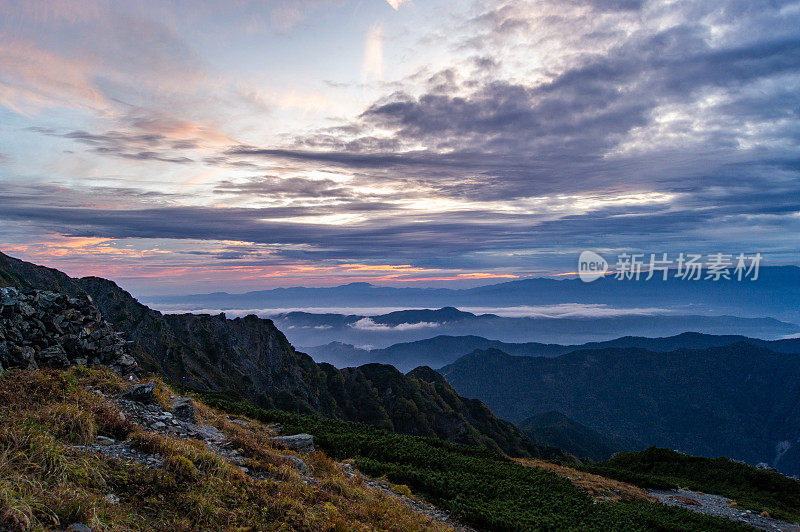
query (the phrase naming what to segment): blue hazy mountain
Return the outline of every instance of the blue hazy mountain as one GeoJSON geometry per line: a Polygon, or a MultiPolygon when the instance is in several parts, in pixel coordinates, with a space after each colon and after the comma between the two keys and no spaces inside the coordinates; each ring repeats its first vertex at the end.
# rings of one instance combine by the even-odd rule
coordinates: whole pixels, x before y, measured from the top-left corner
{"type": "Polygon", "coordinates": [[[384,348],[397,343],[418,341],[440,335],[457,336],[471,335],[509,343],[530,342],[570,344],[609,340],[623,336],[671,336],[687,331],[726,335],[731,334],[768,339],[776,339],[800,333],[800,326],[771,318],[747,318],[731,316],[663,314],[586,317],[510,317],[493,314],[475,314],[447,307],[438,310],[406,311],[374,316],[296,312],[268,315],[295,345],[306,347],[338,342],[366,348],[384,348]]]}
{"type": "MultiPolygon", "coordinates": [[[[800,354],[779,353],[744,341],[724,346],[658,352],[646,349],[612,347],[579,350],[553,358],[512,356],[496,349],[478,350],[439,370],[459,394],[483,401],[501,418],[519,423],[541,414],[556,411],[590,429],[702,456],[725,456],[750,463],[767,462],[788,473],[800,475],[800,378],[800,354]]],[[[791,349],[792,343],[782,343],[782,347],[791,349]]]]}
{"type": "Polygon", "coordinates": [[[689,314],[711,313],[753,317],[769,316],[788,321],[800,321],[800,311],[796,303],[800,298],[800,269],[796,266],[761,267],[757,281],[709,280],[689,281],[671,278],[664,282],[657,274],[652,280],[620,281],[610,276],[588,283],[573,279],[531,278],[465,289],[423,288],[406,287],[400,288],[375,286],[367,283],[354,283],[332,287],[311,288],[307,287],[280,288],[236,294],[221,292],[209,294],[149,297],[144,300],[156,308],[189,310],[204,309],[273,309],[387,307],[400,308],[483,307],[541,306],[568,303],[603,305],[616,308],[657,307],[689,314]]]}
{"type": "Polygon", "coordinates": [[[407,371],[421,365],[438,368],[454,362],[461,357],[476,350],[496,349],[513,356],[554,357],[582,349],[625,348],[640,348],[658,352],[665,352],[683,348],[700,349],[723,346],[741,342],[745,342],[777,352],[788,353],[800,353],[800,338],[773,340],[765,340],[737,335],[714,335],[690,332],[667,337],[655,337],[628,336],[602,342],[592,342],[575,345],[547,344],[535,342],[509,343],[472,335],[454,336],[441,335],[423,340],[394,344],[386,348],[369,350],[340,342],[333,342],[324,345],[300,348],[320,363],[326,362],[338,367],[351,367],[374,362],[393,365],[402,371],[407,371]]]}

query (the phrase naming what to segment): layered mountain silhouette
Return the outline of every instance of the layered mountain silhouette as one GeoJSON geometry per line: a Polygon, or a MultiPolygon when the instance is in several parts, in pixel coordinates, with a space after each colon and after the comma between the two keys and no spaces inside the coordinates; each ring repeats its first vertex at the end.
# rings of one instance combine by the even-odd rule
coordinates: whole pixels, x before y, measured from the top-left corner
{"type": "Polygon", "coordinates": [[[547,344],[535,342],[514,343],[498,341],[472,335],[460,336],[441,335],[419,341],[394,344],[386,348],[369,350],[340,342],[333,342],[319,346],[302,348],[318,362],[326,362],[338,367],[356,366],[373,362],[391,364],[404,372],[421,365],[438,368],[454,362],[461,357],[476,350],[497,349],[514,356],[528,356],[555,357],[582,349],[622,348],[633,347],[662,352],[683,348],[698,349],[728,345],[739,342],[746,342],[778,352],[791,353],[800,353],[800,338],[765,340],[738,335],[714,335],[691,332],[687,332],[672,336],[655,338],[636,336],[627,336],[604,342],[592,342],[575,345],[547,344]]]}
{"type": "Polygon", "coordinates": [[[476,314],[451,307],[437,309],[408,310],[376,315],[298,312],[267,314],[295,345],[316,346],[337,342],[374,348],[385,348],[397,343],[414,342],[437,336],[478,336],[508,343],[525,343],[529,342],[575,344],[598,341],[606,341],[626,335],[656,337],[670,336],[689,330],[710,334],[725,335],[736,334],[774,339],[800,333],[800,325],[782,321],[769,317],[743,317],[736,315],[660,314],[602,315],[597,316],[559,317],[502,316],[490,313],[476,314]]]}
{"type": "Polygon", "coordinates": [[[296,351],[271,321],[252,316],[228,320],[224,315],[162,314],[143,305],[113,282],[98,277],[72,278],[59,271],[25,262],[0,253],[0,285],[60,292],[70,295],[88,295],[109,323],[129,341],[128,348],[141,367],[158,374],[177,386],[195,390],[233,392],[259,405],[298,412],[317,413],[416,435],[436,436],[456,442],[490,447],[514,455],[571,459],[558,450],[543,448],[535,444],[510,423],[499,419],[481,402],[461,397],[433,369],[420,368],[406,375],[390,366],[375,364],[341,371],[328,364],[317,364],[307,355],[296,351]]]}
{"type": "Polygon", "coordinates": [[[652,280],[619,281],[609,276],[588,284],[576,279],[531,278],[465,289],[380,287],[365,283],[354,283],[333,287],[293,287],[234,294],[219,292],[211,294],[160,296],[149,297],[147,302],[156,307],[235,309],[386,307],[388,302],[396,308],[483,307],[543,306],[570,303],[604,305],[616,308],[647,308],[656,306],[689,314],[702,314],[709,312],[742,316],[769,316],[792,322],[800,321],[800,312],[796,304],[800,296],[800,268],[796,266],[761,266],[757,281],[732,279],[687,281],[672,277],[665,281],[656,275],[652,280]]]}

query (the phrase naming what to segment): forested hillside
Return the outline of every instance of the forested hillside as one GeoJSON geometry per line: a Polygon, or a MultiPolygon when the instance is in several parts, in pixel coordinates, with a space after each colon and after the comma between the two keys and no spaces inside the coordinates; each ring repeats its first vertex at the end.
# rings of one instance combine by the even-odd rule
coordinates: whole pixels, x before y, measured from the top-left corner
{"type": "Polygon", "coordinates": [[[663,353],[631,348],[612,348],[578,351],[555,358],[513,357],[497,350],[477,351],[442,369],[442,373],[460,394],[481,399],[500,417],[519,422],[537,414],[555,410],[595,430],[704,456],[725,456],[753,464],[767,462],[788,473],[800,473],[795,446],[800,436],[800,355],[775,352],[743,342],[726,346],[695,350],[684,349],[663,353]]]}

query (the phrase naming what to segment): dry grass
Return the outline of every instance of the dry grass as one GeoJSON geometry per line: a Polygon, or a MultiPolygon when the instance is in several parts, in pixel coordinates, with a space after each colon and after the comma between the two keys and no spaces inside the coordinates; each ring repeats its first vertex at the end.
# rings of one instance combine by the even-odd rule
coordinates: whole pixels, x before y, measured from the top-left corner
{"type": "Polygon", "coordinates": [[[533,459],[514,458],[515,461],[525,466],[547,470],[567,479],[575,486],[585,490],[596,500],[601,501],[642,500],[656,502],[656,499],[647,494],[647,490],[619,481],[574,469],[569,467],[533,459]]]}
{"type": "MultiPolygon", "coordinates": [[[[0,529],[21,530],[63,529],[71,522],[82,522],[99,531],[132,530],[449,530],[413,512],[394,499],[365,487],[362,480],[348,477],[339,465],[319,451],[300,456],[320,485],[306,485],[285,455],[297,453],[274,448],[269,442],[270,432],[259,422],[233,423],[224,415],[198,402],[196,406],[201,422],[215,426],[229,437],[231,442],[247,460],[246,466],[269,474],[270,480],[254,479],[221,458],[200,441],[176,439],[145,430],[126,421],[113,402],[98,395],[93,390],[115,395],[130,385],[111,372],[72,367],[69,371],[11,371],[0,374],[0,529]],[[155,469],[75,450],[72,445],[89,443],[99,434],[128,439],[132,447],[164,457],[164,468],[155,469]],[[118,504],[105,499],[112,493],[119,498],[118,504]]],[[[158,380],[159,403],[167,404],[172,391],[158,380]]]]}

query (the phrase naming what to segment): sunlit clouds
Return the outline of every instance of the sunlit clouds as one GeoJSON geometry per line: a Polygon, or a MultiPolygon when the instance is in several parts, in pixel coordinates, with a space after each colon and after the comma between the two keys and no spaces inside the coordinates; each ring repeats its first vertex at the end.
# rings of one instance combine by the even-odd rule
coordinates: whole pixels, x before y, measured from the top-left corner
{"type": "Polygon", "coordinates": [[[0,251],[80,275],[105,275],[140,293],[237,290],[364,281],[380,284],[469,285],[574,271],[575,258],[584,249],[655,252],[723,250],[764,253],[766,264],[797,263],[795,235],[800,234],[800,168],[796,158],[800,116],[800,11],[790,2],[545,0],[515,2],[307,1],[293,3],[247,0],[232,3],[63,1],[34,3],[0,0],[0,251]]]}
{"type": "Polygon", "coordinates": [[[397,10],[408,0],[387,0],[388,3],[396,10],[397,10]]]}

